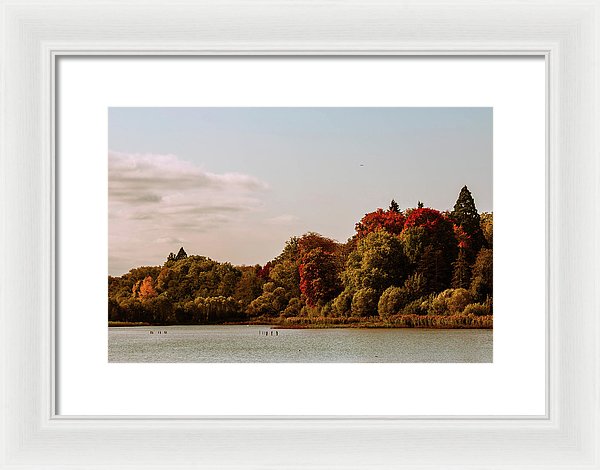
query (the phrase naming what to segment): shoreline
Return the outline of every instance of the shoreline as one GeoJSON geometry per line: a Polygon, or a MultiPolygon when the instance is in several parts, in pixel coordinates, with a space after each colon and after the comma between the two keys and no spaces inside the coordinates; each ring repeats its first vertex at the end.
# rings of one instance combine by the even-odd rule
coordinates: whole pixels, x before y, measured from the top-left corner
{"type": "Polygon", "coordinates": [[[196,324],[155,324],[140,322],[108,322],[108,327],[132,327],[151,326],[155,327],[184,326],[216,326],[220,325],[227,326],[265,326],[274,329],[317,329],[340,328],[375,328],[398,329],[402,328],[441,329],[493,329],[493,316],[456,315],[452,316],[438,315],[433,316],[427,315],[422,316],[416,315],[402,315],[384,320],[376,320],[334,317],[330,319],[319,318],[318,320],[314,319],[293,317],[284,319],[276,318],[272,319],[264,318],[257,318],[256,320],[232,322],[196,324]]]}

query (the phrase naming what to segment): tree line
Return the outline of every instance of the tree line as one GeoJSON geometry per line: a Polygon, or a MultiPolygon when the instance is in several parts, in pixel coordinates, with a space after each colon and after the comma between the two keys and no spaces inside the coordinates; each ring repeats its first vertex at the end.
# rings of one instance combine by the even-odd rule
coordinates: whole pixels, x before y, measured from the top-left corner
{"type": "Polygon", "coordinates": [[[369,323],[392,326],[490,327],[492,322],[493,274],[493,214],[479,214],[471,193],[465,185],[461,190],[452,211],[441,212],[420,203],[403,211],[393,199],[388,208],[367,213],[355,226],[355,234],[343,244],[314,232],[289,239],[278,256],[263,266],[235,266],[229,263],[220,263],[203,256],[188,256],[182,246],[177,254],[171,253],[162,266],[137,267],[120,277],[108,276],[108,322],[143,322],[153,324],[204,324],[232,322],[262,322],[295,325],[327,324],[346,325],[369,323]]]}

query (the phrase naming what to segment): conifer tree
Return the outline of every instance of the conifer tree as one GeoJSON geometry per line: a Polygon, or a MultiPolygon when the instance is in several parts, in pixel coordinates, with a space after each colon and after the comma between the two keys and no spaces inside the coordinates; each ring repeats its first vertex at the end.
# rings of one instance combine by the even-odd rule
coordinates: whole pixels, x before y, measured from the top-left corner
{"type": "Polygon", "coordinates": [[[184,249],[185,248],[181,247],[177,254],[175,258],[176,261],[187,258],[187,254],[184,249]]]}
{"type": "Polygon", "coordinates": [[[400,210],[398,203],[393,199],[392,199],[388,210],[399,214],[400,210]]]}
{"type": "Polygon", "coordinates": [[[462,228],[469,238],[469,248],[467,255],[472,259],[478,253],[484,242],[483,236],[480,225],[480,216],[477,211],[473,197],[466,184],[461,190],[450,216],[455,223],[462,228]]]}
{"type": "Polygon", "coordinates": [[[457,260],[453,263],[453,267],[452,288],[461,288],[468,289],[470,285],[471,281],[471,268],[469,263],[464,249],[460,248],[457,260]]]}

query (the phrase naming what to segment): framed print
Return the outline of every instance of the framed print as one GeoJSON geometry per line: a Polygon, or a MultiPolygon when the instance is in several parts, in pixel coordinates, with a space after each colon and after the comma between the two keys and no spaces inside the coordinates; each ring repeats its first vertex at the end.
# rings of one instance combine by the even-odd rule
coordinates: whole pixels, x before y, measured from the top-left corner
{"type": "MultiPolygon", "coordinates": [[[[59,221],[58,294],[64,305],[56,333],[63,339],[58,345],[57,412],[69,415],[124,415],[133,414],[374,416],[486,415],[539,416],[545,413],[544,225],[545,67],[543,58],[480,58],[342,57],[146,58],[125,62],[121,59],[65,57],[56,62],[59,76],[57,107],[61,162],[56,206],[64,217],[59,221]],[[348,293],[359,296],[350,280],[388,282],[392,292],[397,285],[384,264],[374,265],[353,259],[377,259],[378,250],[406,247],[413,229],[399,230],[400,223],[409,226],[418,214],[433,214],[446,230],[454,231],[441,211],[453,209],[461,187],[467,184],[476,210],[489,211],[491,202],[500,209],[495,251],[488,244],[483,253],[496,253],[494,287],[500,307],[508,298],[529,310],[527,318],[509,311],[498,318],[494,330],[462,322],[489,321],[490,315],[472,315],[432,310],[447,294],[473,295],[452,287],[449,269],[446,286],[419,294],[404,309],[419,307],[428,312],[401,311],[380,315],[376,304],[362,314],[337,309],[348,293]],[[330,243],[335,275],[330,299],[310,306],[301,292],[299,313],[268,311],[272,304],[303,288],[298,256],[277,260],[296,235],[299,243],[330,243]],[[227,301],[206,291],[194,293],[166,276],[185,274],[197,288],[205,289],[212,273],[247,270],[232,258],[239,248],[258,277],[271,266],[260,291],[230,317],[206,319],[209,302],[227,301]],[[353,235],[358,220],[391,215],[387,205],[394,196],[400,205],[389,237],[353,235]],[[442,328],[393,328],[399,321],[457,321],[442,328]],[[140,399],[132,403],[106,393],[105,384],[116,382],[140,399]],[[200,168],[218,182],[251,182],[251,187],[205,188],[200,168]],[[158,96],[162,70],[180,77],[179,86],[158,96]],[[110,272],[109,299],[114,309],[107,338],[104,277],[110,272]],[[223,399],[255,377],[265,377],[246,391],[247,400],[223,399]],[[417,86],[422,80],[445,73],[451,78],[434,90],[417,86]],[[515,184],[528,187],[529,212],[520,213],[515,184]],[[215,85],[243,73],[250,84],[235,90],[215,85]],[[229,145],[228,149],[211,161],[220,146],[199,140],[207,125],[214,129],[205,135],[229,145]],[[379,77],[377,93],[355,93],[370,79],[359,71],[379,77]],[[147,318],[154,301],[161,301],[168,319],[147,318]],[[315,381],[329,391],[329,397],[306,399],[315,381]],[[81,252],[86,252],[88,277],[75,277],[81,252]],[[253,262],[252,245],[267,252],[258,272],[253,262]],[[364,395],[379,394],[379,400],[356,403],[348,389],[364,395]],[[161,138],[173,154],[161,155],[148,140],[161,138]],[[274,199],[295,219],[282,224],[274,199]],[[527,232],[506,230],[504,213],[527,232]],[[193,138],[191,152],[179,157],[172,147],[186,145],[193,138]],[[139,206],[140,188],[152,178],[150,193],[139,206]],[[149,299],[139,293],[143,280],[156,291],[149,299]],[[447,187],[436,201],[430,180],[447,187]],[[298,275],[283,283],[278,273],[287,268],[298,275]],[[458,384],[439,395],[450,375],[458,384]],[[290,138],[308,133],[312,137],[290,145],[290,138]],[[519,332],[506,333],[507,324],[519,322],[519,332]],[[153,107],[138,107],[154,92],[153,107]],[[181,246],[169,246],[180,239],[186,254],[176,259],[181,246]],[[205,216],[202,204],[219,201],[205,216]],[[120,271],[145,274],[135,281],[120,271]],[[516,256],[523,262],[519,271],[511,269],[516,256]],[[78,315],[78,305],[89,305],[86,316],[78,315]],[[511,138],[527,126],[529,132],[518,140],[511,138]],[[230,209],[243,196],[243,211],[230,209]],[[60,221],[82,220],[77,229],[60,221]],[[78,163],[82,154],[90,155],[84,168],[78,163]],[[245,239],[227,243],[228,233],[245,239]],[[346,262],[337,261],[340,251],[348,252],[346,262]],[[197,375],[214,385],[205,390],[197,375]],[[155,249],[157,266],[146,259],[155,249]],[[512,386],[515,375],[521,376],[519,389],[512,386]],[[161,399],[178,392],[178,401],[161,399]],[[286,196],[296,183],[302,190],[286,196]],[[291,180],[277,188],[287,172],[291,180]],[[123,256],[123,267],[110,267],[123,256]],[[350,151],[364,160],[353,163],[350,151]],[[399,389],[396,376],[402,376],[405,384],[399,389]],[[82,338],[78,331],[98,331],[82,338]],[[276,179],[268,173],[279,164],[276,179]],[[312,157],[314,170],[304,169],[312,157]],[[294,166],[293,151],[302,161],[294,166]],[[194,400],[199,393],[212,399],[194,400]],[[108,248],[89,251],[89,245],[108,248]]],[[[422,262],[392,256],[407,273],[397,275],[402,289],[410,276],[429,278],[422,262]]],[[[434,244],[459,258],[456,236],[433,236],[452,244],[434,244]]],[[[239,280],[232,283],[231,299],[239,300],[239,280]]],[[[492,307],[486,296],[468,302],[492,307]]]]}
{"type": "Polygon", "coordinates": [[[127,2],[117,5],[91,2],[2,2],[1,236],[2,386],[1,468],[90,467],[174,468],[458,468],[599,468],[598,353],[597,232],[599,87],[600,2],[378,2],[127,2]]]}

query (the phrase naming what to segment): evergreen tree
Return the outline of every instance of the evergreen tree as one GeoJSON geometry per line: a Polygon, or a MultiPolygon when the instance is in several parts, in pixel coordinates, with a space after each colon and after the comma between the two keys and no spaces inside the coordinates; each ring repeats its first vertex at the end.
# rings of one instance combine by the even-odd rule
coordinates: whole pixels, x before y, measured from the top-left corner
{"type": "Polygon", "coordinates": [[[432,293],[439,292],[449,287],[452,276],[452,264],[448,262],[442,249],[436,249],[429,244],[425,249],[416,267],[415,273],[422,275],[425,282],[425,289],[426,293],[432,293]]]}
{"type": "Polygon", "coordinates": [[[422,203],[419,199],[417,206],[418,209],[420,209],[424,207],[423,201],[422,203]]]}
{"type": "Polygon", "coordinates": [[[187,258],[187,254],[184,249],[185,248],[181,247],[177,254],[175,258],[176,261],[187,258]]]}
{"type": "Polygon", "coordinates": [[[398,203],[393,199],[392,199],[388,210],[399,214],[400,210],[398,203]]]}
{"type": "Polygon", "coordinates": [[[478,253],[483,244],[484,240],[480,225],[480,216],[477,211],[473,197],[466,184],[461,190],[450,216],[455,223],[462,228],[469,238],[469,249],[467,254],[472,260],[477,252],[478,253]]]}
{"type": "Polygon", "coordinates": [[[471,269],[464,249],[460,248],[457,260],[453,264],[453,269],[452,288],[461,288],[468,289],[470,285],[471,281],[471,269]]]}

